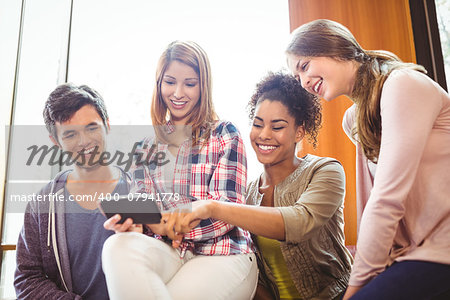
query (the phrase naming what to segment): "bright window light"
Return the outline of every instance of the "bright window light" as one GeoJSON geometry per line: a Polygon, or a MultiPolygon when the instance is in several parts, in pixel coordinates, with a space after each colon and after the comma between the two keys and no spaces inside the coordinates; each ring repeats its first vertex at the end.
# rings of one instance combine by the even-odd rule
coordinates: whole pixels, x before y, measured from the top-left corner
{"type": "MultiPolygon", "coordinates": [[[[105,99],[112,125],[133,125],[150,124],[150,105],[157,60],[166,46],[174,40],[193,40],[206,50],[211,62],[213,82],[213,101],[220,118],[234,123],[240,130],[246,145],[248,160],[248,179],[253,180],[262,171],[249,142],[250,124],[246,107],[257,83],[269,71],[277,71],[285,67],[284,49],[289,35],[289,18],[288,1],[272,0],[231,0],[225,1],[193,0],[189,1],[177,0],[158,1],[140,0],[73,0],[68,76],[68,81],[78,84],[86,84],[99,91],[105,99]]],[[[43,124],[42,113],[44,103],[48,95],[62,79],[66,55],[70,0],[42,0],[37,1],[26,1],[26,5],[15,109],[13,125],[43,124]]],[[[13,299],[15,295],[12,281],[15,264],[14,250],[3,256],[0,299],[13,299]]],[[[15,214],[7,214],[4,223],[3,243],[15,243],[23,221],[22,217],[15,214]]],[[[50,180],[50,169],[39,174],[50,180]]],[[[16,0],[8,5],[13,3],[17,6],[22,1],[16,0]]]]}
{"type": "Polygon", "coordinates": [[[205,49],[210,59],[213,81],[213,100],[220,118],[234,123],[243,135],[249,160],[249,179],[256,177],[261,171],[251,148],[248,136],[250,128],[246,106],[258,81],[270,70],[277,71],[285,66],[284,50],[289,34],[288,1],[241,1],[237,0],[225,1],[159,1],[135,0],[128,2],[117,0],[79,0],[74,2],[69,73],[69,81],[79,84],[87,84],[98,90],[104,96],[110,116],[110,124],[150,124],[150,104],[157,61],[162,52],[169,43],[175,40],[193,40],[205,49]]]}

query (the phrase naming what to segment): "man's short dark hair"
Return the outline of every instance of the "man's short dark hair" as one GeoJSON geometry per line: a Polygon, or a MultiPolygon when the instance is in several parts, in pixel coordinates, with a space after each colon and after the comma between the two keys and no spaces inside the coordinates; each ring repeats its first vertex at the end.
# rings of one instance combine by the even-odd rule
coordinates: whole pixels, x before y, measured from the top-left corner
{"type": "Polygon", "coordinates": [[[62,123],[71,119],[75,113],[85,105],[92,105],[96,110],[102,119],[105,126],[107,125],[108,116],[105,104],[103,99],[97,91],[85,85],[78,86],[71,83],[66,83],[58,86],[49,96],[45,104],[45,107],[43,113],[44,121],[47,129],[52,136],[57,140],[57,136],[55,124],[57,122],[62,123]]]}

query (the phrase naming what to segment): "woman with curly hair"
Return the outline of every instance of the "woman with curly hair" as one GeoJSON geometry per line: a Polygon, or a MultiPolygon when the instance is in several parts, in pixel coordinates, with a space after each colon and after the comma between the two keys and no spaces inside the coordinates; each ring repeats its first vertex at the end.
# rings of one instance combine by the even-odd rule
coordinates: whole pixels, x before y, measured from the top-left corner
{"type": "Polygon", "coordinates": [[[243,205],[214,201],[200,201],[193,203],[192,213],[181,215],[175,227],[175,231],[188,231],[201,220],[210,218],[222,220],[251,232],[258,248],[259,282],[255,299],[336,299],[341,296],[347,285],[353,260],[344,243],[343,205],[345,190],[345,177],[343,168],[339,162],[334,159],[314,156],[309,154],[301,158],[296,156],[296,146],[306,135],[314,146],[321,121],[321,109],[319,100],[305,91],[294,77],[280,73],[270,74],[259,83],[256,90],[249,103],[250,117],[253,121],[250,137],[252,146],[259,161],[264,165],[264,171],[257,180],[250,183],[247,188],[247,205],[243,205]]]}

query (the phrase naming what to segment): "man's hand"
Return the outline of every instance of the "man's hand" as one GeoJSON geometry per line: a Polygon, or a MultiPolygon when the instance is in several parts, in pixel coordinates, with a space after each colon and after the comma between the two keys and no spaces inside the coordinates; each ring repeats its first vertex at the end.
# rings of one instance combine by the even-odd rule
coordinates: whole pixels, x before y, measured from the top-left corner
{"type": "Polygon", "coordinates": [[[119,224],[116,222],[120,221],[121,217],[118,213],[112,217],[106,220],[103,225],[105,229],[115,231],[115,233],[126,232],[137,232],[142,233],[143,229],[142,224],[133,224],[133,220],[129,217],[123,224],[119,224]]]}

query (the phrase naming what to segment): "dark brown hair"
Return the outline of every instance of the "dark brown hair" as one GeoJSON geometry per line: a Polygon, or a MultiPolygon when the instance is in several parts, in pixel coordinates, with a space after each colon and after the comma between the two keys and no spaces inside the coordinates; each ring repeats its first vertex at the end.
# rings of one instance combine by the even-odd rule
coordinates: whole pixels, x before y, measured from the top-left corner
{"type": "Polygon", "coordinates": [[[47,129],[52,136],[57,140],[57,136],[55,122],[63,123],[71,119],[75,113],[85,105],[90,105],[94,107],[101,118],[106,128],[107,126],[108,116],[105,104],[103,99],[97,91],[85,85],[78,86],[71,83],[66,83],[58,86],[55,89],[49,96],[45,104],[43,112],[44,121],[47,129]]]}

